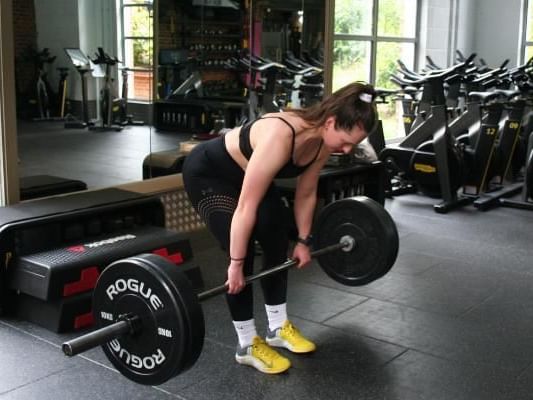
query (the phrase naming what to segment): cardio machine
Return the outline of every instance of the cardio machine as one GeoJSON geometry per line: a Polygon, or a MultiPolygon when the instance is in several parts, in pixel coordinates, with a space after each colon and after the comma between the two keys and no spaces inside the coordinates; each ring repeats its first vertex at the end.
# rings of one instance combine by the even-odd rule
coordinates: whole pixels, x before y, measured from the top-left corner
{"type": "Polygon", "coordinates": [[[64,51],[76,69],[80,77],[82,94],[81,102],[82,114],[82,118],[81,120],[70,114],[66,114],[64,127],[67,129],[83,129],[92,125],[92,123],[89,119],[88,112],[86,76],[88,72],[92,71],[89,58],[78,48],[65,48],[64,51]]]}

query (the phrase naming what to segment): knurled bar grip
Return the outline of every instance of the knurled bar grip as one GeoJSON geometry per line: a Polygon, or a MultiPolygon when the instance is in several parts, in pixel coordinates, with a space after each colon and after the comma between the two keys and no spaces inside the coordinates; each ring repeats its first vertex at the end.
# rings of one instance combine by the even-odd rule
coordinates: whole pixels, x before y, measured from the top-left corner
{"type": "MultiPolygon", "coordinates": [[[[291,259],[277,266],[254,275],[249,276],[245,280],[245,286],[256,280],[261,279],[267,276],[292,267],[298,264],[297,260],[291,259]]],[[[313,258],[345,247],[351,244],[341,240],[340,242],[317,250],[310,253],[311,257],[313,258]]],[[[221,285],[198,294],[198,300],[202,301],[223,293],[227,292],[228,286],[226,285],[221,285]]]]}

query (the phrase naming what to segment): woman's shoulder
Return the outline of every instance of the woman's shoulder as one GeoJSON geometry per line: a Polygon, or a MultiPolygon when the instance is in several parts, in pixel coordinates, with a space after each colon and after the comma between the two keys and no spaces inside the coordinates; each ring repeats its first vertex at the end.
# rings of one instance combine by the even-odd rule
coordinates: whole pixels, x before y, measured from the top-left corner
{"type": "Polygon", "coordinates": [[[294,113],[290,112],[281,112],[277,113],[269,113],[262,116],[260,119],[268,122],[264,125],[271,124],[273,126],[277,126],[281,127],[284,126],[288,129],[293,128],[294,132],[297,133],[306,125],[304,120],[298,115],[294,113]]]}

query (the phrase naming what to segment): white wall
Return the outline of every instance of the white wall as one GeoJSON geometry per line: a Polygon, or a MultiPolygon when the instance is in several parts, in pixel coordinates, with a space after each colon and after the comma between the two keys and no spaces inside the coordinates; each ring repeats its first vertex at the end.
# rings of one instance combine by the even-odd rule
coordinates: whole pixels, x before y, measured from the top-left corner
{"type": "MultiPolygon", "coordinates": [[[[71,63],[64,51],[66,47],[79,47],[78,16],[78,6],[76,1],[68,0],[35,0],[36,27],[37,29],[37,44],[39,49],[49,48],[52,55],[57,57],[54,63],[49,66],[48,71],[48,80],[56,90],[59,79],[57,67],[72,67],[71,63]]],[[[74,70],[70,74],[76,74],[74,70]]]]}
{"type": "Polygon", "coordinates": [[[474,42],[475,40],[474,33],[476,25],[476,13],[477,9],[476,4],[476,0],[458,0],[457,14],[457,37],[456,48],[460,50],[465,56],[476,51],[474,47],[474,42]]]}
{"type": "Polygon", "coordinates": [[[103,47],[106,52],[112,55],[116,55],[117,43],[116,39],[117,29],[115,0],[78,0],[79,8],[79,25],[80,47],[84,52],[92,57],[96,51],[98,47],[103,47]]]}
{"type": "Polygon", "coordinates": [[[516,66],[519,58],[519,49],[521,29],[520,23],[521,19],[521,0],[459,0],[459,15],[457,48],[467,53],[475,52],[491,66],[497,67],[506,59],[510,60],[509,66],[516,66]]]}
{"type": "MultiPolygon", "coordinates": [[[[104,51],[112,56],[117,56],[117,24],[115,0],[78,0],[78,8],[79,34],[80,40],[79,47],[89,58],[95,58],[98,47],[103,47],[104,51]]],[[[89,100],[96,99],[102,83],[102,79],[98,78],[91,78],[90,75],[87,79],[87,91],[89,100]]],[[[118,75],[116,67],[113,71],[115,81],[118,75]]]]}
{"type": "Polygon", "coordinates": [[[450,24],[450,15],[451,7],[450,0],[423,0],[421,7],[421,32],[419,57],[420,63],[419,67],[423,68],[426,61],[425,57],[428,56],[438,65],[444,67],[448,66],[449,50],[450,24]]]}
{"type": "MultiPolygon", "coordinates": [[[[115,0],[35,0],[37,30],[38,34],[38,45],[40,49],[48,47],[52,55],[56,55],[57,59],[48,73],[48,78],[55,90],[58,80],[58,74],[55,68],[64,66],[70,68],[69,81],[69,98],[76,100],[81,100],[81,85],[79,76],[63,49],[67,47],[79,48],[89,57],[93,59],[98,47],[103,47],[106,52],[111,55],[117,55],[117,29],[115,0]]],[[[88,100],[93,100],[97,98],[98,89],[93,78],[87,73],[87,86],[88,100]]]]}
{"type": "Polygon", "coordinates": [[[425,56],[428,55],[439,65],[445,66],[455,59],[455,49],[459,49],[466,56],[474,52],[491,66],[497,67],[506,59],[510,60],[509,66],[514,66],[518,64],[521,27],[521,10],[522,0],[422,0],[421,15],[421,30],[419,54],[420,68],[425,65],[425,56]],[[452,17],[453,7],[457,7],[457,17],[452,17]]]}

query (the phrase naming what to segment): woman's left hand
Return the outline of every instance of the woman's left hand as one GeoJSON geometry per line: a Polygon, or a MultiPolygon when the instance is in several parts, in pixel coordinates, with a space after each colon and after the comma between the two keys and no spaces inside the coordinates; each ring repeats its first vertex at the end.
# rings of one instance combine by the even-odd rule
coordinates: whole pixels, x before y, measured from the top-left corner
{"type": "Polygon", "coordinates": [[[292,258],[298,261],[297,268],[301,268],[304,267],[309,264],[311,260],[310,250],[309,246],[299,243],[294,247],[292,258]]]}

